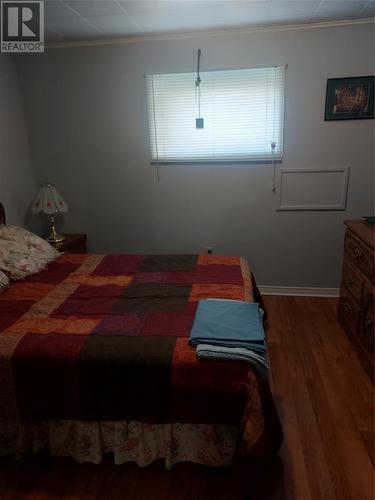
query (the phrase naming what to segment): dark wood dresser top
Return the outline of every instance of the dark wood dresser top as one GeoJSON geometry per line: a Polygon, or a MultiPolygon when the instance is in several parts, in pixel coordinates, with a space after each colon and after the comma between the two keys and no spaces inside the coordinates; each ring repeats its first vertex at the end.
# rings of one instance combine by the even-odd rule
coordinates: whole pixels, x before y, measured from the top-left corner
{"type": "Polygon", "coordinates": [[[374,236],[375,232],[375,227],[368,223],[364,221],[360,220],[348,220],[343,222],[354,234],[369,246],[373,249],[375,248],[374,236]]]}

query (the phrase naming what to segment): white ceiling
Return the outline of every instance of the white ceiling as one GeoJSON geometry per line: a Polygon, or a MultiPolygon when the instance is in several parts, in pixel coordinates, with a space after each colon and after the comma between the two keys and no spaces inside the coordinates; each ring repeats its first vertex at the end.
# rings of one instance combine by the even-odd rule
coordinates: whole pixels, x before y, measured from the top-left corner
{"type": "Polygon", "coordinates": [[[47,42],[92,40],[144,35],[149,34],[189,32],[194,31],[230,29],[248,27],[296,24],[374,17],[375,0],[128,0],[45,0],[46,38],[47,42]]]}

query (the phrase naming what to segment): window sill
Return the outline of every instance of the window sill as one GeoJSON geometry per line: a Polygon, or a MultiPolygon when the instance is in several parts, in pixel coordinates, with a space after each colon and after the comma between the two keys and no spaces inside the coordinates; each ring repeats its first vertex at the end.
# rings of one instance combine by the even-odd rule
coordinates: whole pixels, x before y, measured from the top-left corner
{"type": "MultiPolygon", "coordinates": [[[[196,160],[172,161],[167,161],[163,160],[159,161],[151,160],[150,163],[152,165],[166,166],[171,165],[232,165],[234,164],[243,165],[272,164],[272,159],[256,160],[200,160],[196,160]]],[[[278,158],[273,160],[273,163],[278,164],[282,163],[282,159],[278,158]]]]}

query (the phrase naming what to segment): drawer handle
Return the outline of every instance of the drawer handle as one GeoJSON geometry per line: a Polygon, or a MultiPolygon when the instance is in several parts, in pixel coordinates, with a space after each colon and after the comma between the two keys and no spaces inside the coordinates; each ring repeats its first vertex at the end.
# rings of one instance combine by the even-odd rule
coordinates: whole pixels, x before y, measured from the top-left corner
{"type": "Polygon", "coordinates": [[[352,309],[351,308],[350,304],[346,302],[344,305],[344,309],[347,313],[348,312],[352,309]]]}
{"type": "Polygon", "coordinates": [[[348,286],[352,286],[354,284],[354,280],[350,277],[349,276],[346,280],[346,282],[348,286]]]}
{"type": "Polygon", "coordinates": [[[368,317],[365,319],[365,323],[366,327],[368,327],[372,325],[373,323],[373,319],[370,315],[370,317],[368,317]]]}
{"type": "Polygon", "coordinates": [[[359,261],[363,259],[363,255],[359,249],[358,248],[354,248],[354,253],[355,259],[359,261]]]}

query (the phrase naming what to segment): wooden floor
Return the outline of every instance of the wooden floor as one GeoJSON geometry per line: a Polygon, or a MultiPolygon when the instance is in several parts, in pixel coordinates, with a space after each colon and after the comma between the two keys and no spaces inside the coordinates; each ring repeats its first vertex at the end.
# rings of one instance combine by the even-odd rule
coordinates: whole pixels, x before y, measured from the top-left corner
{"type": "Polygon", "coordinates": [[[142,470],[133,464],[114,466],[109,460],[98,466],[91,464],[78,465],[69,459],[49,459],[43,456],[16,461],[5,459],[0,460],[0,499],[89,499],[174,500],[237,500],[241,499],[278,500],[368,500],[374,499],[373,480],[373,386],[360,365],[344,332],[336,321],[337,299],[282,297],[269,297],[264,298],[270,318],[268,334],[271,366],[271,383],[285,434],[285,441],[280,452],[279,460],[268,467],[264,474],[248,472],[240,481],[237,472],[182,464],[167,472],[159,462],[142,470]]]}

